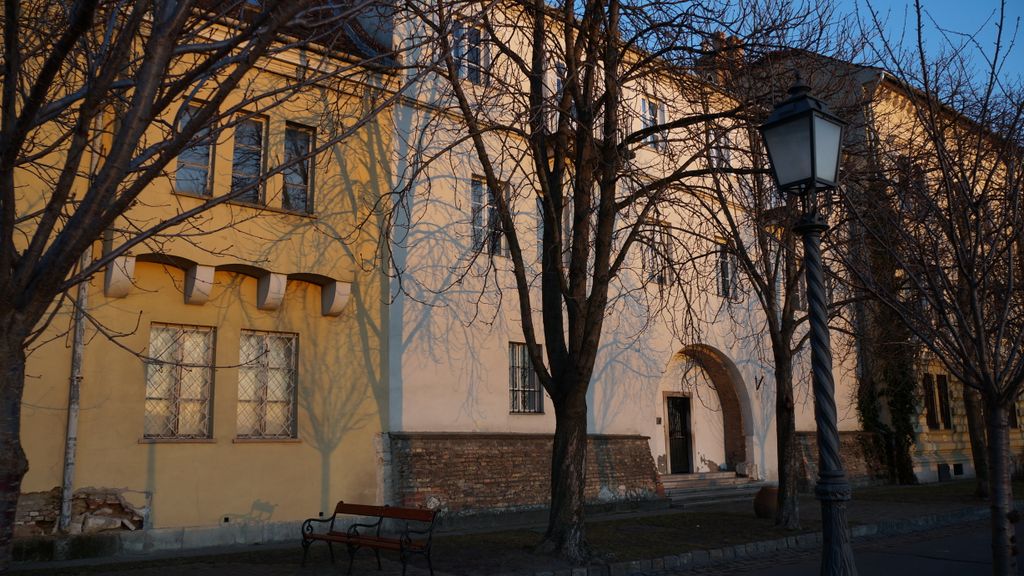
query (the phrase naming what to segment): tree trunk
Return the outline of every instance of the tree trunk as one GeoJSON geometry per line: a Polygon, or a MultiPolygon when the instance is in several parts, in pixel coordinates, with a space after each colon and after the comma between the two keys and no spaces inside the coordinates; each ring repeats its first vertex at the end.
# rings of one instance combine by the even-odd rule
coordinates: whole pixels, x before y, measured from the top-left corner
{"type": "Polygon", "coordinates": [[[795,406],[793,388],[792,357],[778,354],[775,359],[776,401],[776,423],[778,454],[779,484],[775,524],[789,530],[796,530],[800,528],[798,489],[798,477],[800,460],[795,431],[795,406]]]}
{"type": "Polygon", "coordinates": [[[965,385],[963,389],[963,399],[965,407],[969,435],[976,478],[976,495],[983,499],[989,497],[989,467],[987,453],[987,444],[985,436],[985,424],[982,399],[979,392],[965,385]]]}
{"type": "Polygon", "coordinates": [[[1013,576],[1017,574],[1017,568],[1015,527],[1010,513],[1014,513],[1011,479],[1008,420],[1008,409],[996,400],[987,400],[985,404],[986,410],[985,419],[987,423],[990,471],[990,505],[991,513],[993,574],[997,576],[1013,576]]]}
{"type": "Polygon", "coordinates": [[[21,482],[28,469],[28,462],[20,442],[20,413],[25,371],[25,356],[21,339],[10,331],[0,339],[0,573],[4,573],[9,568],[11,560],[13,531],[17,504],[21,489],[21,482]]]}
{"type": "Polygon", "coordinates": [[[538,551],[555,554],[575,564],[583,564],[590,559],[590,550],[585,538],[584,517],[587,441],[587,407],[585,389],[581,391],[575,391],[558,400],[553,399],[556,423],[551,469],[551,504],[548,528],[543,540],[538,547],[538,551]]]}

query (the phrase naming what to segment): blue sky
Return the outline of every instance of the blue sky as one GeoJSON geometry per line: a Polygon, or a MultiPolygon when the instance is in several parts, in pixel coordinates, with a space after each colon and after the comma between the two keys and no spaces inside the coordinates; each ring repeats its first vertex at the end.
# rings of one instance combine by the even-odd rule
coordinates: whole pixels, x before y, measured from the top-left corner
{"type": "MultiPolygon", "coordinates": [[[[1000,7],[1000,0],[922,0],[922,6],[927,15],[925,19],[925,43],[928,51],[935,51],[946,42],[940,29],[944,29],[952,42],[961,43],[964,39],[954,33],[974,35],[988,54],[993,50],[1000,7]]],[[[890,40],[897,42],[902,39],[909,47],[915,40],[915,28],[916,24],[912,0],[839,0],[841,6],[852,12],[859,10],[862,15],[868,2],[881,14],[889,13],[886,26],[890,40]]],[[[1024,0],[1007,0],[1005,8],[1006,18],[1006,29],[1004,33],[1004,44],[1008,44],[1016,29],[1016,42],[1008,53],[1002,73],[1003,78],[1024,78],[1024,0]]]]}

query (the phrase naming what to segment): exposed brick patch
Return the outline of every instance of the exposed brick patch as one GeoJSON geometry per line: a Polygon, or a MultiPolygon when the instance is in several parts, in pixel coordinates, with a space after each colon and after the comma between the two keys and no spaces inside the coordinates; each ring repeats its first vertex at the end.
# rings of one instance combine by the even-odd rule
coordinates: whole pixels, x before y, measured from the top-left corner
{"type": "MultiPolygon", "coordinates": [[[[72,502],[70,529],[71,534],[98,532],[108,530],[135,530],[143,527],[144,520],[141,512],[125,500],[121,490],[104,488],[83,488],[75,491],[72,502]]],[[[61,502],[61,487],[56,487],[46,492],[23,493],[19,496],[15,521],[15,539],[53,533],[59,518],[61,502]]]]}
{"type": "MultiPolygon", "coordinates": [[[[445,508],[452,512],[518,509],[545,506],[549,501],[552,436],[538,434],[392,433],[390,439],[395,504],[403,506],[445,508]]],[[[586,498],[588,502],[650,499],[656,497],[657,476],[646,436],[610,436],[592,435],[588,443],[586,498]]]]}
{"type": "MultiPolygon", "coordinates": [[[[846,475],[851,484],[858,485],[870,484],[887,481],[888,477],[888,470],[885,463],[872,457],[865,447],[870,445],[869,441],[872,433],[860,431],[842,431],[840,435],[840,455],[846,475]]],[[[800,481],[800,491],[812,491],[817,479],[817,463],[818,453],[816,439],[816,432],[796,432],[797,442],[801,462],[800,481]]]]}
{"type": "Polygon", "coordinates": [[[61,493],[60,487],[55,487],[51,491],[23,493],[18,498],[14,527],[14,537],[19,538],[42,535],[51,533],[59,517],[61,493]]]}

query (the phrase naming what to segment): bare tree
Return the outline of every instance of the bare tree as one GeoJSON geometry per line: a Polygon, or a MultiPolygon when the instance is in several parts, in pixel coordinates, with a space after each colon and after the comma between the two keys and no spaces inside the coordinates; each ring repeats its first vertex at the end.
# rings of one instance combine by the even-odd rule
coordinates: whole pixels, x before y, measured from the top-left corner
{"type": "Polygon", "coordinates": [[[291,159],[225,195],[212,197],[200,178],[191,180],[197,200],[167,211],[158,217],[132,218],[146,188],[173,173],[172,161],[184,151],[210,146],[223,130],[282,103],[301,89],[324,89],[332,80],[365,81],[387,67],[387,57],[369,50],[352,50],[373,42],[351,36],[364,5],[309,1],[267,2],[147,1],[127,2],[80,0],[72,2],[5,2],[3,16],[2,103],[0,117],[0,364],[0,572],[8,566],[16,505],[28,462],[20,442],[20,411],[25,382],[26,350],[43,332],[68,291],[138,245],[174,236],[194,237],[204,231],[196,218],[212,207],[253,192],[267,176],[292,169],[346,137],[387,104],[383,100],[345,118],[347,129],[330,132],[304,153],[290,154],[291,159]],[[290,63],[284,81],[267,82],[259,76],[271,59],[290,63]],[[79,261],[105,233],[116,242],[98,258],[79,261]]]}
{"type": "MultiPolygon", "coordinates": [[[[437,124],[416,133],[447,131],[448,138],[470,143],[485,200],[474,206],[473,266],[487,262],[489,278],[508,261],[527,349],[538,378],[551,398],[557,420],[551,464],[551,506],[548,527],[540,548],[579,563],[590,557],[583,525],[587,437],[587,395],[600,347],[605,320],[625,300],[638,304],[654,323],[659,315],[672,316],[682,334],[700,330],[696,317],[708,302],[687,303],[692,291],[676,289],[679,284],[708,281],[690,273],[715,255],[716,242],[689,225],[694,194],[704,193],[702,178],[756,172],[749,165],[729,168],[708,163],[709,135],[717,125],[746,125],[749,103],[736,99],[697,72],[710,31],[725,30],[739,37],[739,45],[765,50],[779,47],[807,21],[821,22],[787,3],[669,2],[536,2],[519,3],[466,2],[407,4],[419,17],[415,25],[431,47],[421,55],[422,75],[436,80],[427,91],[437,124]],[[539,263],[532,246],[540,242],[539,263]]],[[[467,268],[431,290],[452,290],[469,272],[467,268]]],[[[499,280],[489,280],[485,290],[500,289],[499,280]]]]}
{"type": "Polygon", "coordinates": [[[880,43],[879,54],[889,70],[876,90],[873,106],[878,112],[873,143],[888,210],[867,217],[852,198],[849,204],[866,232],[883,245],[899,270],[900,282],[896,285],[875,279],[867,262],[854,260],[850,263],[860,282],[892,310],[925,350],[982,399],[987,432],[993,540],[993,574],[1017,573],[1009,439],[1010,414],[1024,381],[1024,310],[1021,306],[1021,248],[1024,244],[1024,213],[1021,209],[1024,171],[1024,91],[1019,81],[1008,78],[1003,69],[1013,38],[1003,2],[993,20],[996,31],[994,44],[985,47],[974,37],[947,37],[941,51],[927,52],[923,38],[927,15],[918,1],[913,9],[917,42],[902,52],[894,43],[880,43]]]}
{"type": "MultiPolygon", "coordinates": [[[[750,122],[716,134],[714,146],[709,149],[709,162],[724,169],[706,181],[704,193],[695,196],[693,221],[704,227],[704,235],[725,239],[719,259],[730,258],[744,279],[735,289],[754,302],[760,329],[746,336],[758,351],[764,352],[774,371],[777,460],[779,479],[776,524],[789,529],[799,529],[798,490],[800,470],[800,454],[796,439],[794,386],[799,353],[808,336],[799,329],[806,319],[806,300],[800,254],[793,228],[800,214],[794,200],[783,198],[770,181],[766,158],[754,126],[782,97],[794,80],[794,69],[814,83],[816,96],[835,101],[851,88],[851,76],[835,64],[857,56],[850,47],[860,44],[847,36],[850,29],[830,14],[826,6],[818,6],[823,23],[833,22],[833,26],[814,36],[788,39],[789,48],[768,53],[744,54],[726,38],[715,37],[703,64],[722,83],[750,107],[750,122]],[[750,167],[754,173],[740,176],[730,174],[732,165],[750,167]]],[[[739,307],[728,308],[738,326],[752,323],[747,309],[739,307]]],[[[832,317],[839,317],[846,303],[836,299],[830,307],[832,317]]],[[[843,116],[847,109],[837,109],[843,116]]]]}

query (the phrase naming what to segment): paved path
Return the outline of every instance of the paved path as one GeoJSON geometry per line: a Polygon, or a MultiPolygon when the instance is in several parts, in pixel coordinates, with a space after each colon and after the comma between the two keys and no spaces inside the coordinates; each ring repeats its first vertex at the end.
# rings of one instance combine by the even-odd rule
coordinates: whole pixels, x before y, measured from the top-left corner
{"type": "MultiPolygon", "coordinates": [[[[917,576],[987,576],[991,574],[989,524],[984,522],[950,526],[904,536],[863,540],[855,543],[855,556],[860,576],[910,575],[917,576]]],[[[683,572],[670,572],[667,574],[714,576],[815,576],[819,573],[819,554],[815,551],[786,551],[764,557],[739,561],[728,564],[683,572]]],[[[1023,564],[1019,573],[1024,574],[1023,564]]]]}
{"type": "MultiPolygon", "coordinates": [[[[990,572],[988,523],[977,522],[950,526],[903,536],[862,540],[855,543],[855,552],[860,576],[911,575],[916,576],[989,576],[990,572]]],[[[175,576],[183,574],[195,576],[336,576],[345,573],[347,557],[342,550],[336,565],[331,565],[324,546],[305,568],[299,568],[296,550],[267,550],[252,554],[234,554],[217,557],[168,559],[167,563],[158,563],[87,566],[62,570],[58,574],[80,574],[114,576],[175,576]]],[[[650,576],[817,576],[819,568],[817,551],[787,550],[758,558],[737,560],[721,565],[682,571],[651,572],[650,576]]],[[[401,574],[401,564],[385,555],[382,572],[377,570],[372,554],[366,553],[356,561],[352,576],[397,576],[401,574]]],[[[416,559],[410,567],[408,576],[424,576],[428,573],[422,560],[416,559]]],[[[435,576],[447,576],[443,571],[435,571],[435,576]]]]}

